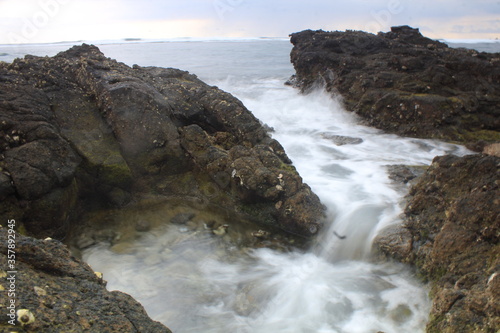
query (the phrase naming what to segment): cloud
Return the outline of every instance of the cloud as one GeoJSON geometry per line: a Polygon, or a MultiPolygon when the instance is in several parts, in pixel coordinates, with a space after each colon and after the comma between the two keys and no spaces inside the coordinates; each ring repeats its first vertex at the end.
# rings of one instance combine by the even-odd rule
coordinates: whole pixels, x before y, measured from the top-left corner
{"type": "Polygon", "coordinates": [[[473,18],[468,18],[470,19],[460,24],[456,24],[452,26],[450,32],[460,34],[495,34],[500,37],[500,19],[495,19],[475,21],[473,18]]]}
{"type": "Polygon", "coordinates": [[[500,0],[442,0],[438,1],[424,0],[412,2],[404,0],[352,0],[348,1],[316,0],[305,1],[293,0],[142,0],[0,0],[0,44],[17,39],[23,42],[51,42],[63,39],[100,39],[121,38],[133,36],[145,38],[163,38],[187,36],[198,37],[209,36],[286,36],[290,33],[306,29],[342,30],[349,29],[363,30],[372,32],[387,31],[391,26],[407,24],[421,29],[424,34],[429,33],[439,37],[456,36],[461,33],[470,37],[489,38],[498,33],[498,18],[500,14],[500,0]]]}
{"type": "Polygon", "coordinates": [[[495,39],[500,38],[500,23],[497,15],[491,14],[490,15],[478,16],[465,16],[438,21],[432,18],[421,19],[419,20],[421,33],[428,37],[438,39],[495,39]]]}
{"type": "Polygon", "coordinates": [[[144,8],[142,2],[136,2],[132,5],[130,1],[116,0],[101,1],[93,0],[81,1],[43,0],[22,2],[9,0],[0,2],[0,43],[21,43],[50,42],[78,40],[96,40],[117,39],[129,37],[158,38],[167,38],[185,36],[206,36],[206,32],[213,26],[212,20],[201,15],[174,15],[169,12],[174,8],[155,14],[153,19],[148,11],[153,12],[154,8],[150,7],[144,8]]]}

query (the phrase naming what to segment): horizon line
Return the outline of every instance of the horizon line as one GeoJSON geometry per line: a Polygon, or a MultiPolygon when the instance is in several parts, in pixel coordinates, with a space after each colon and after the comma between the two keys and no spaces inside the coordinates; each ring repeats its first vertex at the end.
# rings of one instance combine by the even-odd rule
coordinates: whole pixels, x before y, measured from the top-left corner
{"type": "Polygon", "coordinates": [[[102,45],[112,43],[151,43],[174,42],[190,42],[188,41],[199,42],[236,41],[279,40],[289,40],[291,37],[279,36],[267,36],[245,37],[222,37],[218,36],[202,37],[192,37],[187,36],[183,37],[159,38],[146,38],[132,37],[113,39],[91,40],[87,40],[83,39],[79,40],[72,40],[48,42],[17,43],[0,43],[0,46],[18,46],[41,45],[73,44],[80,43],[102,45]]]}
{"type": "MultiPolygon", "coordinates": [[[[212,42],[249,41],[272,40],[290,41],[290,36],[266,36],[244,37],[223,37],[219,36],[201,37],[185,36],[183,37],[157,38],[149,38],[129,37],[114,39],[90,40],[83,40],[44,42],[22,43],[0,43],[0,46],[19,46],[52,45],[61,45],[68,44],[72,45],[81,44],[91,44],[100,45],[124,43],[124,44],[155,43],[182,42],[212,42]]],[[[493,39],[481,38],[439,38],[433,40],[455,43],[500,43],[500,39],[498,38],[493,39]]]]}

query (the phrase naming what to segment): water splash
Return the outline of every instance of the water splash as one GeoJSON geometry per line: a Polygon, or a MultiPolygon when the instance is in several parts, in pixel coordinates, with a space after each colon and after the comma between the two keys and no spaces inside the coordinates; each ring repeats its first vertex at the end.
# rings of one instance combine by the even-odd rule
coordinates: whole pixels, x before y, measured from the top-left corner
{"type": "Polygon", "coordinates": [[[284,147],[298,170],[329,210],[332,222],[324,233],[315,253],[332,261],[351,259],[367,259],[370,254],[372,240],[380,230],[399,221],[399,216],[402,212],[401,199],[405,193],[389,179],[387,170],[388,166],[400,164],[418,166],[429,165],[435,156],[450,153],[462,155],[471,153],[463,147],[434,140],[426,140],[400,137],[396,135],[386,134],[379,130],[361,125],[359,119],[355,115],[344,110],[339,100],[332,97],[323,90],[318,90],[306,95],[300,95],[293,89],[285,87],[274,81],[268,81],[267,85],[257,81],[241,90],[236,88],[246,86],[229,79],[219,85],[232,89],[232,93],[243,100],[244,104],[260,119],[275,130],[274,136],[284,147]]]}

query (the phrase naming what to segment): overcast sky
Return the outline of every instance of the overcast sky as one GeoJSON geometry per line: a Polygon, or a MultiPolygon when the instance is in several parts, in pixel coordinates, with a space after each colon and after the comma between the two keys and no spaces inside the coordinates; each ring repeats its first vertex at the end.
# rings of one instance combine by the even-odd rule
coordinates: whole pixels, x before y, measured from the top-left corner
{"type": "Polygon", "coordinates": [[[0,0],[0,44],[15,43],[30,43],[131,38],[159,39],[181,37],[285,37],[294,32],[306,29],[341,30],[351,29],[373,32],[389,30],[390,26],[407,24],[419,28],[424,35],[433,38],[486,39],[500,39],[500,0],[346,0],[166,0],[0,0]]]}

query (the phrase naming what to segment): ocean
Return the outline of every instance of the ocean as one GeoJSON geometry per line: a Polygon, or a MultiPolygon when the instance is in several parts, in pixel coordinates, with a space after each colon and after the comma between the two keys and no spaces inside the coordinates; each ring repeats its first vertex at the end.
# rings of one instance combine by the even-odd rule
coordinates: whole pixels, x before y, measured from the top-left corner
{"type": "MultiPolygon", "coordinates": [[[[340,99],[331,96],[320,89],[305,96],[285,83],[294,72],[288,56],[292,47],[288,40],[280,39],[143,42],[113,42],[97,45],[105,55],[128,65],[174,67],[189,71],[208,83],[233,94],[264,123],[274,129],[273,135],[283,146],[301,175],[328,208],[329,223],[310,250],[286,252],[268,249],[249,249],[242,252],[229,245],[222,246],[206,234],[188,234],[174,225],[154,230],[135,240],[126,251],[119,251],[107,244],[99,244],[84,251],[83,258],[96,271],[102,272],[110,290],[122,290],[141,302],[151,317],[163,323],[177,333],[198,332],[325,333],[424,332],[431,305],[427,287],[416,279],[412,269],[404,265],[374,260],[371,251],[374,237],[384,228],[400,223],[403,197],[408,193],[408,187],[391,181],[388,174],[388,165],[429,165],[435,156],[450,153],[461,155],[472,153],[463,147],[438,141],[401,137],[363,126],[355,115],[344,110],[340,99]],[[351,144],[339,145],[330,138],[337,136],[354,138],[351,144]],[[347,237],[340,240],[334,233],[347,237]]],[[[71,43],[46,45],[0,46],[0,60],[7,61],[26,54],[53,55],[70,47],[71,43]]]]}

